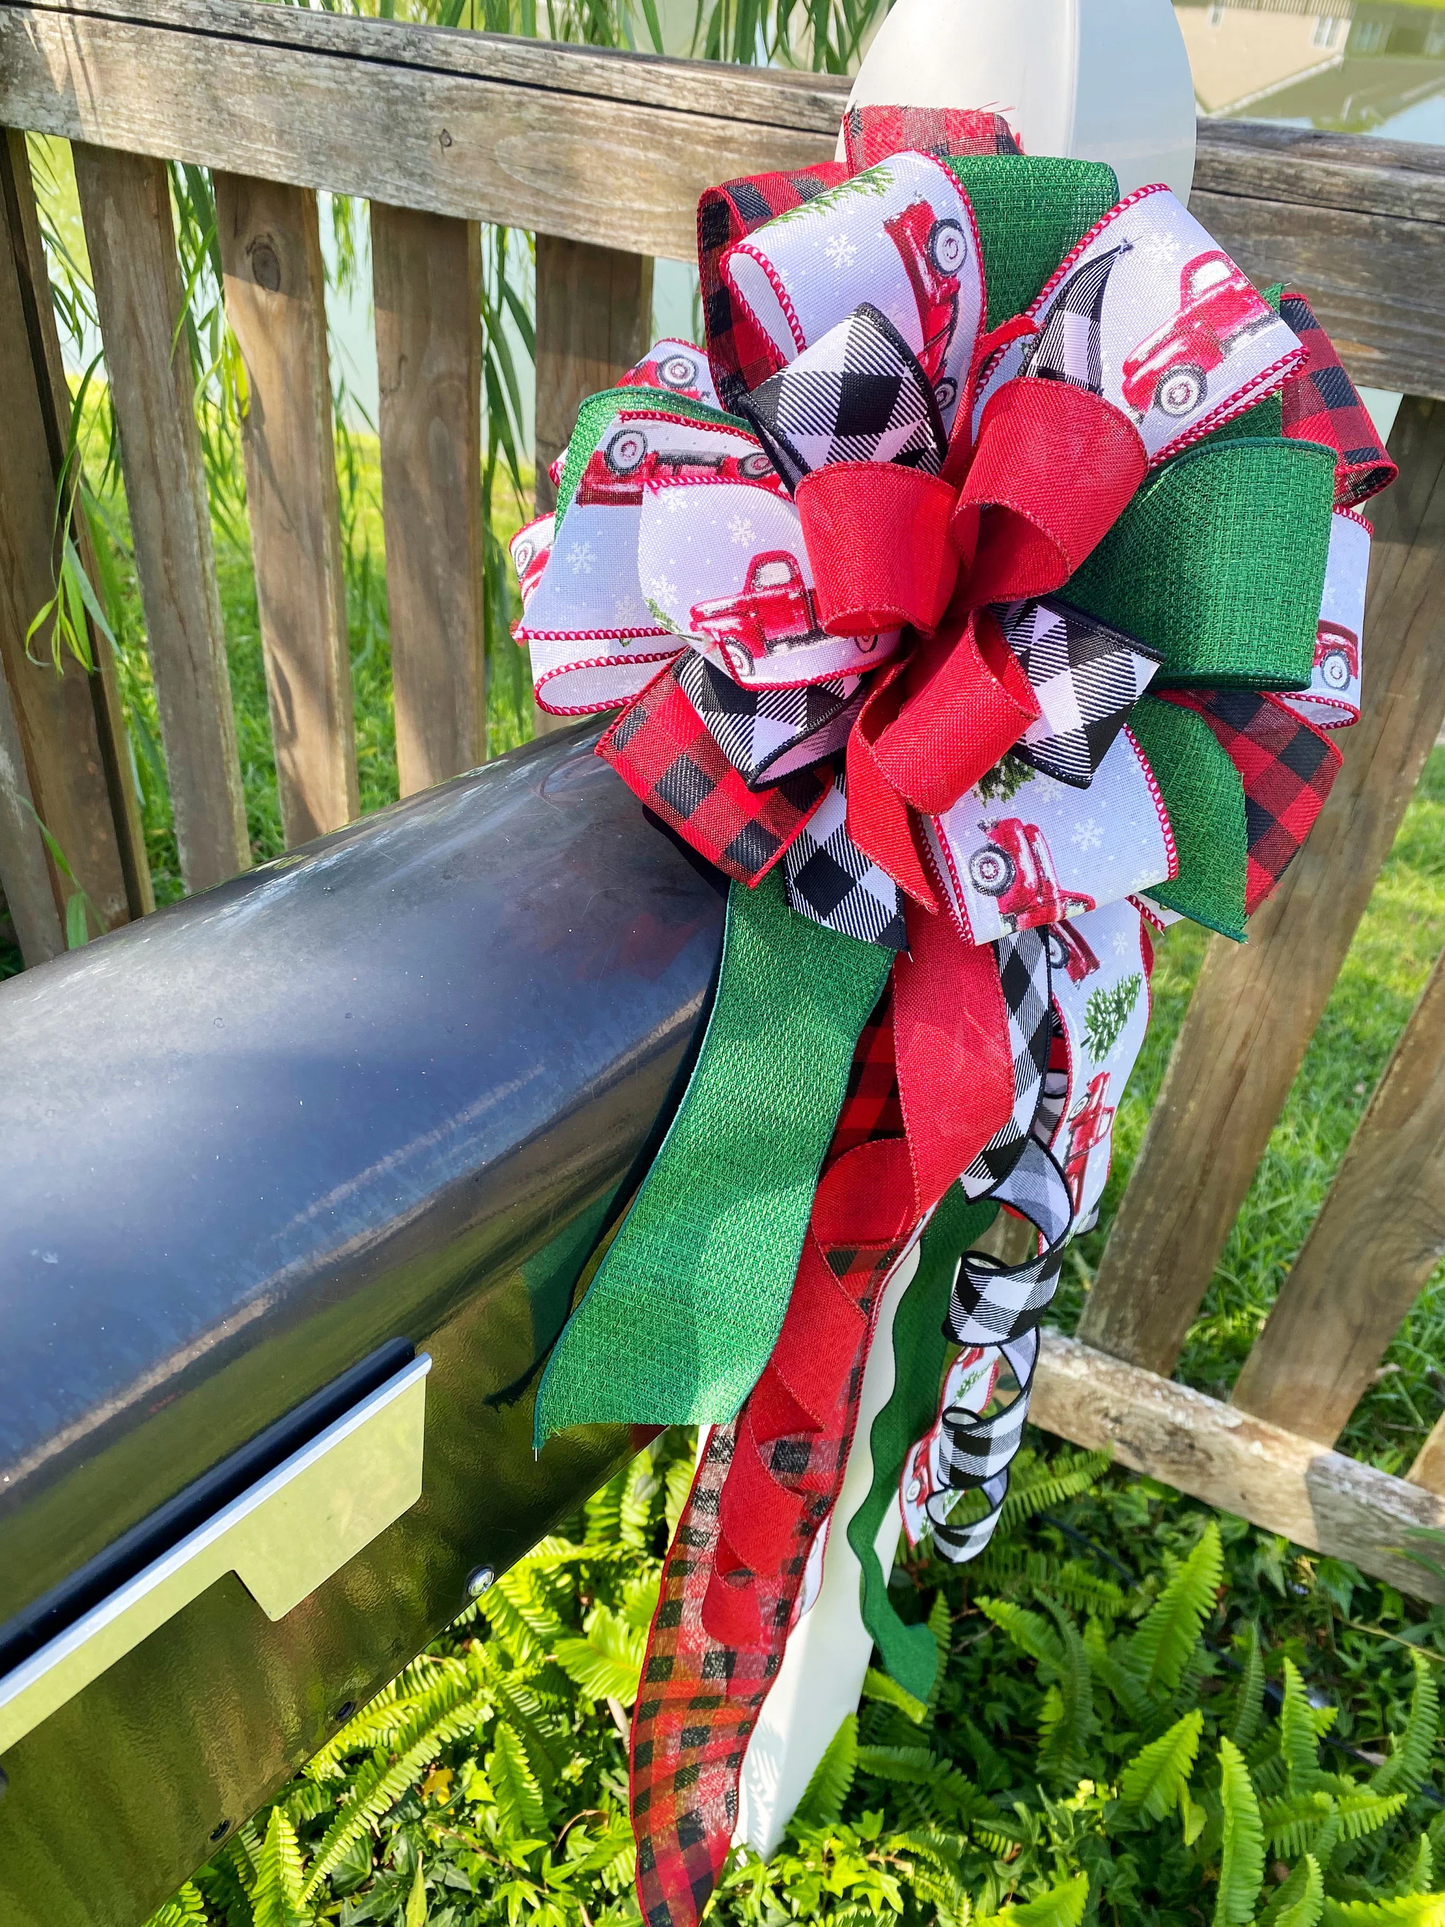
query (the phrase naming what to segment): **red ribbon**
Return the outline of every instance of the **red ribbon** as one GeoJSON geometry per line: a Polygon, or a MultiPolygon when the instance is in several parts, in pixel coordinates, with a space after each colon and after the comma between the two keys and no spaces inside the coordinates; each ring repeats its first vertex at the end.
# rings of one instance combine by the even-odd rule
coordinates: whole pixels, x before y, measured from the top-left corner
{"type": "Polygon", "coordinates": [[[1020,377],[1000,386],[983,410],[976,445],[967,449],[969,406],[961,404],[943,477],[892,464],[840,463],[813,472],[800,483],[796,496],[822,624],[830,634],[855,635],[906,625],[916,633],[908,658],[875,682],[848,743],[848,834],[916,903],[938,908],[915,816],[942,814],[992,768],[1041,712],[1032,690],[986,605],[1052,593],[1066,583],[1114,523],[1143,480],[1148,460],[1137,428],[1103,397],[1063,381],[1020,377]]]}

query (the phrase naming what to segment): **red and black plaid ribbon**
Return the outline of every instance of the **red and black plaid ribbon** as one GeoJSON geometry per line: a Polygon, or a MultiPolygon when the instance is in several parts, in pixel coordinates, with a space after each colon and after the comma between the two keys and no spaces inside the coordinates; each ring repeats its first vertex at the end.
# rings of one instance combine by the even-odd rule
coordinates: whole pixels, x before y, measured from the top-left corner
{"type": "Polygon", "coordinates": [[[666,1562],[632,1729],[632,1815],[639,1842],[637,1888],[646,1927],[693,1927],[712,1891],[737,1825],[739,1776],[746,1747],[779,1667],[812,1544],[836,1501],[856,1420],[872,1314],[885,1281],[904,1245],[896,1221],[912,1207],[894,1063],[890,998],[886,996],[861,1036],[789,1308],[773,1355],[735,1423],[713,1431],[666,1562]],[[830,1198],[835,1221],[844,1198],[864,1239],[826,1238],[830,1198]]]}
{"type": "Polygon", "coordinates": [[[1206,722],[1240,773],[1244,790],[1247,846],[1246,915],[1251,915],[1274,890],[1312,828],[1342,763],[1341,754],[1325,733],[1307,722],[1272,695],[1241,688],[1166,692],[1168,700],[1195,710],[1206,722]]]}
{"type": "Polygon", "coordinates": [[[729,877],[751,886],[779,859],[833,786],[829,764],[811,765],[766,788],[752,791],[733,767],[676,680],[675,665],[662,672],[604,734],[597,749],[647,807],[729,877]]]}
{"type": "Polygon", "coordinates": [[[1356,506],[1394,481],[1399,471],[1380,442],[1368,412],[1328,336],[1303,296],[1290,290],[1281,297],[1280,316],[1298,336],[1306,349],[1306,360],[1282,389],[1283,432],[1287,437],[1317,442],[1336,450],[1336,503],[1341,506],[1356,506]]]}
{"type": "Polygon", "coordinates": [[[700,284],[707,347],[717,393],[724,408],[735,413],[738,400],[776,371],[777,359],[744,361],[739,335],[735,334],[732,297],[720,274],[720,261],[727,249],[781,213],[787,212],[846,179],[851,171],[841,162],[828,162],[797,170],[741,178],[704,191],[698,205],[698,240],[700,284]]]}
{"type": "Polygon", "coordinates": [[[1024,150],[1003,116],[984,110],[964,110],[880,105],[850,108],[842,124],[849,173],[860,172],[901,152],[925,152],[941,159],[964,154],[1018,155],[1024,150]]]}

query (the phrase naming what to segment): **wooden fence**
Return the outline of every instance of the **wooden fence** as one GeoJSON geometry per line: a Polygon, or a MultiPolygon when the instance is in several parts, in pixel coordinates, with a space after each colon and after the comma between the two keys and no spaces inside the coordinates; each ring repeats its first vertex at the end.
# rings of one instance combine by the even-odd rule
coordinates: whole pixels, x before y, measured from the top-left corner
{"type": "MultiPolygon", "coordinates": [[[[249,862],[211,538],[188,376],[172,352],[182,297],[164,163],[175,158],[214,169],[227,311],[248,369],[247,486],[283,820],[291,843],[347,822],[357,806],[316,188],[358,195],[371,203],[385,533],[401,787],[405,794],[472,766],[484,756],[478,223],[495,221],[537,232],[537,479],[567,439],[579,400],[638,358],[649,328],[653,256],[692,260],[696,195],[711,181],[830,158],[846,83],[410,27],[239,0],[0,0],[0,182],[9,246],[0,255],[0,875],[28,963],[61,948],[66,891],[35,825],[43,817],[108,925],[151,908],[113,674],[99,635],[95,675],[28,662],[24,631],[52,588],[52,510],[68,406],[22,134],[31,129],[71,140],[116,416],[185,883],[203,889],[249,862]]],[[[1168,1380],[1445,712],[1445,151],[1244,123],[1202,123],[1192,207],[1252,274],[1306,287],[1357,381],[1405,391],[1390,444],[1402,478],[1375,506],[1365,718],[1344,740],[1345,767],[1309,844],[1242,948],[1214,939],[1076,1340],[1047,1337],[1034,1411],[1044,1427],[1421,1594],[1445,1591],[1397,1552],[1409,1526],[1445,1527],[1445,1420],[1402,1481],[1330,1449],[1445,1245],[1445,965],[1437,969],[1362,1120],[1326,1204],[1227,1405],[1168,1380]]]]}

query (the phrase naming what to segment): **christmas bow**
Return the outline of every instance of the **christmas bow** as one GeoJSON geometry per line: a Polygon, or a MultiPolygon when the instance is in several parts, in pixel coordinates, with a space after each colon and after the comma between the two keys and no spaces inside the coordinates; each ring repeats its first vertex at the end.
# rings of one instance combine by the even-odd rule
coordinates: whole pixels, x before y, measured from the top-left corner
{"type": "Polygon", "coordinates": [[[694,1921],[728,1849],[742,1755],[789,1632],[813,1593],[881,1297],[922,1237],[922,1259],[895,1331],[896,1392],[872,1431],[873,1492],[847,1531],[864,1567],[864,1614],[890,1669],[924,1692],[933,1663],[889,1609],[874,1539],[896,1492],[905,1528],[957,1560],[977,1554],[997,1525],[1063,1245],[1094,1218],[1107,1173],[1114,1113],[1147,1024],[1151,931],[1184,914],[1236,938],[1308,834],[1340,759],[1322,729],[1357,716],[1367,532],[1356,506],[1394,471],[1304,298],[1260,293],[1165,188],[1119,199],[1108,168],[1025,157],[996,117],[866,108],[845,123],[846,163],[734,182],[703,195],[698,247],[709,351],[664,341],[616,388],[587,401],[555,478],[559,506],[513,542],[539,705],[564,715],[620,708],[598,749],[659,820],[732,879],[720,979],[696,1067],[661,1148],[562,1335],[537,1394],[536,1436],[597,1419],[715,1426],[669,1559],[635,1719],[632,1782],[643,1915],[657,1927],[694,1921]],[[1000,1205],[1034,1227],[1035,1255],[1014,1267],[959,1247],[1000,1205]]]}

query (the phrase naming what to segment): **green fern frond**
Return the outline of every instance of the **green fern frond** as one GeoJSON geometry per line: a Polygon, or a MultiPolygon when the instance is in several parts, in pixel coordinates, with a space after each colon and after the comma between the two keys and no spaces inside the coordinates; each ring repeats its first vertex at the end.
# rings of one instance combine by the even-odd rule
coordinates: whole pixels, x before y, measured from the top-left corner
{"type": "Polygon", "coordinates": [[[1408,1801],[1410,1795],[1405,1791],[1382,1796],[1367,1788],[1337,1796],[1336,1803],[1342,1836],[1347,1840],[1354,1841],[1378,1830],[1397,1817],[1408,1801]]]}
{"type": "Polygon", "coordinates": [[[1203,1624],[1213,1610],[1224,1564],[1218,1526],[1211,1520],[1186,1559],[1181,1563],[1128,1642],[1129,1662],[1151,1687],[1173,1691],[1200,1641],[1203,1624]]]}
{"type": "Polygon", "coordinates": [[[189,1882],[151,1918],[145,1927],[208,1927],[208,1916],[200,1893],[189,1882]]]}
{"type": "Polygon", "coordinates": [[[282,1808],[278,1806],[272,1809],[257,1865],[256,1882],[252,1895],[252,1927],[304,1927],[312,1916],[303,1906],[304,1867],[296,1834],[282,1808]]]}
{"type": "Polygon", "coordinates": [[[1082,1560],[1057,1561],[1039,1553],[1031,1553],[1026,1563],[1025,1576],[1032,1590],[1039,1595],[1049,1594],[1078,1613],[1091,1613],[1106,1621],[1117,1620],[1124,1612],[1125,1596],[1121,1588],[1098,1574],[1082,1560]]]}
{"type": "Polygon", "coordinates": [[[1235,1715],[1230,1737],[1241,1751],[1247,1753],[1257,1734],[1262,1713],[1265,1676],[1257,1623],[1249,1621],[1244,1632],[1245,1652],[1242,1674],[1235,1698],[1235,1715]]]}
{"type": "Polygon", "coordinates": [[[858,1747],[856,1758],[857,1769],[874,1777],[898,1784],[927,1784],[940,1769],[937,1757],[926,1747],[863,1745],[858,1747]]]}
{"type": "Polygon", "coordinates": [[[1102,1627],[1092,1621],[1085,1629],[1084,1642],[1094,1677],[1109,1693],[1131,1727],[1138,1731],[1146,1728],[1156,1709],[1138,1676],[1117,1657],[1116,1650],[1122,1646],[1127,1650],[1127,1642],[1108,1643],[1102,1627]]]}
{"type": "Polygon", "coordinates": [[[1316,1790],[1286,1794],[1283,1798],[1263,1801],[1260,1810],[1262,1823],[1271,1851],[1292,1860],[1302,1854],[1334,1811],[1334,1801],[1327,1792],[1316,1790]]]}
{"type": "Polygon", "coordinates": [[[926,1623],[934,1639],[937,1653],[937,1664],[932,1685],[925,1704],[925,1717],[922,1723],[925,1727],[930,1727],[936,1714],[940,1694],[946,1677],[952,1650],[953,1622],[946,1595],[941,1589],[935,1596],[926,1623]]]}
{"type": "Polygon", "coordinates": [[[1288,1788],[1293,1792],[1302,1792],[1318,1785],[1320,1774],[1318,1752],[1320,1729],[1308,1701],[1302,1678],[1293,1661],[1287,1658],[1284,1662],[1284,1691],[1278,1722],[1281,1756],[1286,1764],[1288,1788]]]}
{"type": "Polygon", "coordinates": [[[1445,1927],[1445,1893],[1439,1893],[1343,1902],[1326,1899],[1320,1919],[1320,1927],[1445,1927]]]}
{"type": "Polygon", "coordinates": [[[499,1721],[494,1731],[492,1751],[487,1762],[487,1776],[493,1790],[502,1824],[509,1835],[531,1837],[541,1834],[545,1827],[545,1811],[541,1790],[521,1739],[507,1723],[499,1721]]]}
{"type": "Polygon", "coordinates": [[[903,1713],[908,1721],[919,1726],[927,1719],[928,1705],[911,1694],[889,1675],[871,1666],[866,1673],[862,1689],[862,1697],[894,1708],[903,1713]]]}
{"type": "Polygon", "coordinates": [[[1193,1771],[1203,1724],[1203,1713],[1197,1708],[1174,1723],[1162,1736],[1141,1749],[1124,1767],[1120,1782],[1121,1802],[1128,1813],[1142,1811],[1157,1821],[1163,1821],[1179,1801],[1193,1771]]]}
{"type": "Polygon", "coordinates": [[[695,1465],[691,1457],[679,1457],[668,1466],[664,1480],[664,1510],[668,1540],[671,1542],[690,1493],[695,1474],[695,1465]]]}
{"type": "Polygon", "coordinates": [[[1037,1512],[1053,1509],[1087,1493],[1112,1463],[1111,1451],[1068,1452],[1051,1461],[1015,1474],[1000,1513],[999,1531],[1003,1533],[1037,1512]]]}
{"type": "Polygon", "coordinates": [[[628,1707],[635,1701],[647,1640],[646,1631],[630,1626],[603,1607],[591,1614],[586,1637],[565,1636],[554,1641],[553,1657],[592,1700],[615,1698],[628,1707]]]}
{"type": "Polygon", "coordinates": [[[1313,1855],[1306,1854],[1287,1880],[1276,1898],[1277,1911],[1272,1912],[1270,1927],[1318,1927],[1324,1904],[1323,1874],[1313,1855]]]}
{"type": "Polygon", "coordinates": [[[828,1828],[838,1823],[858,1768],[857,1715],[851,1713],[841,1723],[814,1770],[794,1815],[794,1825],[798,1827],[828,1828]]]}
{"type": "Polygon", "coordinates": [[[1081,1873],[1066,1883],[1024,1903],[1011,1905],[1003,1912],[978,1921],[975,1927],[1078,1927],[1089,1899],[1089,1883],[1087,1874],[1081,1873]]]}
{"type": "Polygon", "coordinates": [[[1087,1742],[1095,1726],[1091,1669],[1086,1648],[1073,1622],[1057,1602],[1045,1595],[1042,1602],[1054,1620],[1063,1661],[1057,1686],[1050,1689],[1040,1721],[1041,1746],[1040,1763],[1045,1773],[1072,1787],[1085,1773],[1087,1742]]]}
{"type": "Polygon", "coordinates": [[[982,1596],[974,1603],[1018,1648],[1055,1678],[1061,1677],[1066,1668],[1067,1660],[1062,1642],[1041,1615],[1013,1602],[982,1596]]]}
{"type": "Polygon", "coordinates": [[[1264,1832],[1255,1792],[1242,1755],[1227,1737],[1220,1740],[1222,1830],[1220,1871],[1213,1927],[1248,1927],[1264,1880],[1264,1832]]]}
{"type": "Polygon", "coordinates": [[[1403,1735],[1391,1735],[1391,1753],[1371,1777],[1370,1788],[1379,1793],[1386,1793],[1399,1786],[1415,1792],[1429,1775],[1439,1724],[1439,1696],[1431,1665],[1419,1652],[1412,1650],[1411,1657],[1415,1675],[1410,1709],[1403,1735]]]}
{"type": "Polygon", "coordinates": [[[489,1709],[486,1696],[465,1690],[474,1680],[447,1681],[457,1695],[448,1703],[441,1687],[433,1690],[394,1742],[399,1754],[387,1766],[371,1760],[360,1769],[336,1817],[318,1847],[302,1896],[309,1901],[355,1840],[412,1785],[419,1780],[448,1743],[473,1729],[489,1709]]]}

